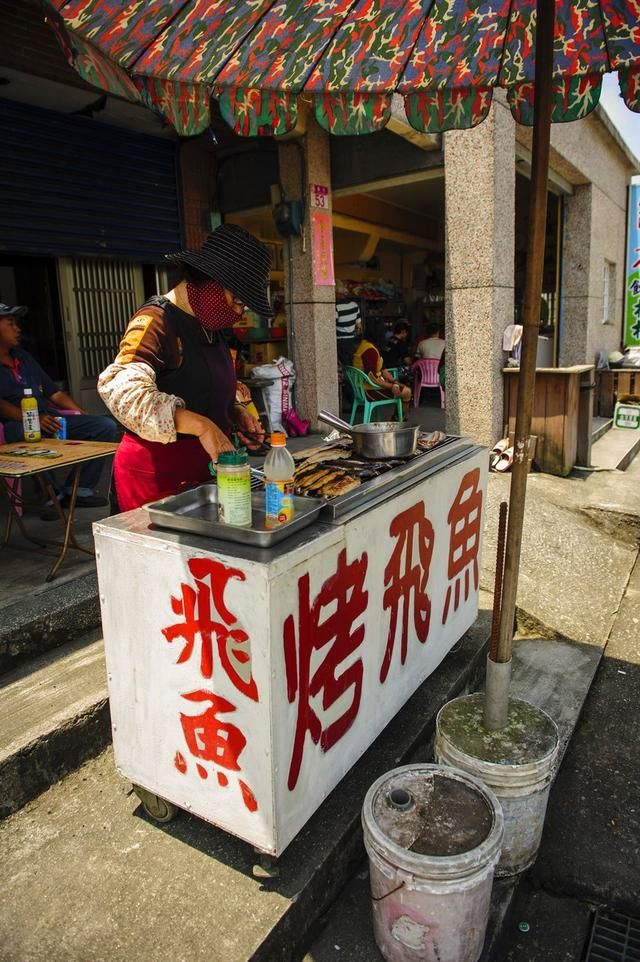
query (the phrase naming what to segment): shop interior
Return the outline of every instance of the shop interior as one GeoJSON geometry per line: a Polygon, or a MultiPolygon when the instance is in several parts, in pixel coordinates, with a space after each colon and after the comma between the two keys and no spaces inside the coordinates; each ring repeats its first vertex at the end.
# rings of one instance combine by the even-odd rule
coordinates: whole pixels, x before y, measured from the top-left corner
{"type": "MultiPolygon", "coordinates": [[[[400,319],[411,325],[410,342],[415,345],[431,324],[437,324],[444,337],[445,264],[444,243],[445,203],[444,170],[439,168],[334,191],[332,198],[334,265],[337,294],[358,301],[365,336],[381,348],[400,319]]],[[[279,356],[289,356],[289,294],[285,280],[289,241],[278,233],[270,205],[225,213],[225,219],[245,227],[272,247],[274,267],[271,276],[271,297],[277,313],[272,322],[246,313],[235,332],[245,376],[257,365],[269,363],[279,356]]],[[[540,310],[539,368],[558,366],[562,232],[562,196],[549,191],[543,288],[540,310]]],[[[520,171],[516,176],[515,219],[514,308],[513,324],[521,323],[523,311],[530,179],[520,171]]],[[[425,403],[440,404],[429,392],[425,403]]]]}
{"type": "MultiPolygon", "coordinates": [[[[332,197],[334,268],[337,290],[358,301],[365,336],[381,346],[391,334],[396,321],[405,320],[411,327],[411,342],[416,343],[429,323],[436,323],[444,330],[444,173],[442,169],[359,187],[336,191],[332,197]]],[[[270,323],[247,312],[234,332],[241,341],[247,374],[254,365],[266,363],[287,352],[289,293],[286,288],[284,267],[288,256],[288,240],[279,235],[270,207],[225,213],[225,220],[243,226],[272,247],[274,268],[271,274],[271,297],[277,314],[270,323]]]]}

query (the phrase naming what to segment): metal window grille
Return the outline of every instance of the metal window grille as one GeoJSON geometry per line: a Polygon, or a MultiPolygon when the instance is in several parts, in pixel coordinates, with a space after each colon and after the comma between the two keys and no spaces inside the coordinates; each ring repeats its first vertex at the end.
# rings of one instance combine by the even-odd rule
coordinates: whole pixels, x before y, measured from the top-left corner
{"type": "Polygon", "coordinates": [[[123,261],[92,259],[78,259],[72,261],[72,282],[77,310],[77,336],[82,378],[94,379],[111,362],[117,353],[118,345],[129,318],[140,305],[139,289],[136,285],[139,266],[123,261]]]}
{"type": "Polygon", "coordinates": [[[640,921],[609,910],[603,911],[598,910],[595,914],[593,926],[584,962],[640,962],[640,921]]]}

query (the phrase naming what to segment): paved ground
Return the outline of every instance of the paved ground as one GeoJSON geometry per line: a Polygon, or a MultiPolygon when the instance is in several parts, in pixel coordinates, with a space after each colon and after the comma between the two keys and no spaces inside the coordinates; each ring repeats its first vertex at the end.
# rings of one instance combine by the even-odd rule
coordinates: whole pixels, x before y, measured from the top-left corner
{"type": "Polygon", "coordinates": [[[518,895],[517,903],[492,962],[579,962],[588,936],[594,907],[611,908],[640,920],[640,770],[638,706],[640,702],[640,564],[636,564],[606,651],[552,793],[539,857],[518,895]],[[519,931],[520,920],[530,924],[527,933],[519,931]]]}

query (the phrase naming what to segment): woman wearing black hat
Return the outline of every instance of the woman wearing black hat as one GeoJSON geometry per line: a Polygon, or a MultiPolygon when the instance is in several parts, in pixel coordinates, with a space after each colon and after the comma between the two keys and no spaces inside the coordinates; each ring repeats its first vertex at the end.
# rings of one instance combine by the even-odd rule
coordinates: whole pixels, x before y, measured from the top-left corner
{"type": "Polygon", "coordinates": [[[224,224],[209,235],[202,249],[170,255],[172,261],[182,267],[183,280],[165,296],[154,296],[131,318],[114,362],[100,376],[97,388],[105,404],[126,430],[114,460],[114,482],[121,512],[176,491],[183,485],[209,480],[208,462],[217,462],[219,453],[233,449],[230,439],[233,429],[249,448],[259,447],[265,434],[259,422],[235,401],[236,378],[230,352],[220,332],[230,327],[246,307],[265,317],[273,314],[266,295],[271,258],[267,248],[243,228],[224,224]]]}

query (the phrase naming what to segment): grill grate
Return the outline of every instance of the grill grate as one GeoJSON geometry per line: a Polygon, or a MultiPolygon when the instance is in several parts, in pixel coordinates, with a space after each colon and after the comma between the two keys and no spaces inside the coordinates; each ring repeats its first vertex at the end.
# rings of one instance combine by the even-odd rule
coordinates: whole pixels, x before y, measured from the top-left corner
{"type": "Polygon", "coordinates": [[[640,962],[640,920],[629,917],[609,910],[602,912],[598,910],[595,914],[590,940],[584,962],[640,962]]]}

